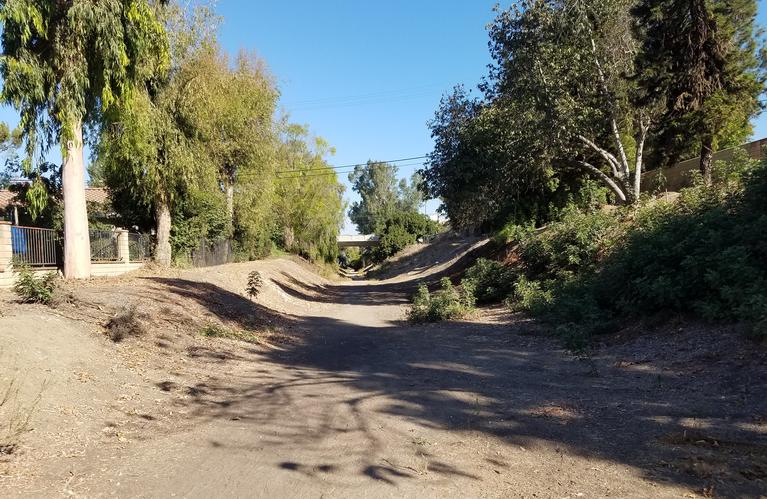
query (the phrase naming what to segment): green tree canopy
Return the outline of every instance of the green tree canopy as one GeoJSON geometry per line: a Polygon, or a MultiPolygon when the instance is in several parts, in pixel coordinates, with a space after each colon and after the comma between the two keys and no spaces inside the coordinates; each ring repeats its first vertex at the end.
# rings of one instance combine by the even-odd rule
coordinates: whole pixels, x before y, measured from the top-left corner
{"type": "Polygon", "coordinates": [[[764,90],[763,58],[755,22],[757,7],[756,0],[641,0],[635,8],[637,31],[643,42],[637,58],[637,75],[643,91],[639,102],[653,102],[664,107],[663,147],[684,147],[695,139],[700,147],[702,172],[705,178],[710,179],[713,152],[717,147],[738,145],[747,138],[750,129],[749,121],[760,109],[759,98],[764,90]]]}
{"type": "MultiPolygon", "coordinates": [[[[62,175],[65,201],[65,274],[69,277],[88,277],[90,264],[87,218],[84,194],[83,125],[99,123],[101,113],[118,104],[124,105],[131,100],[134,87],[164,70],[168,62],[167,38],[158,11],[165,2],[145,0],[99,0],[68,2],[44,0],[11,0],[0,2],[3,55],[0,65],[0,74],[3,80],[2,100],[19,110],[27,157],[23,161],[27,173],[45,160],[45,154],[53,144],[59,142],[65,162],[62,175]]],[[[32,209],[41,209],[44,196],[42,183],[38,183],[30,190],[29,199],[32,209]]]]}
{"type": "Polygon", "coordinates": [[[350,220],[357,226],[359,232],[365,234],[374,233],[380,224],[398,212],[417,212],[422,201],[422,197],[418,192],[418,185],[421,181],[419,174],[412,179],[410,184],[404,179],[397,180],[397,167],[387,163],[368,161],[367,165],[358,165],[353,172],[349,174],[349,179],[352,184],[352,189],[359,194],[361,200],[353,202],[349,211],[350,220]]]}

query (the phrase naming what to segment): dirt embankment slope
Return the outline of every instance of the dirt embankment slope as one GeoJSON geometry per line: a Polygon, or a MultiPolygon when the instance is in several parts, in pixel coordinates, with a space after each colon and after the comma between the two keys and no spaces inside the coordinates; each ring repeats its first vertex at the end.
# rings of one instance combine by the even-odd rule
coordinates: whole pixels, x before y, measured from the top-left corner
{"type": "Polygon", "coordinates": [[[573,357],[535,324],[498,310],[466,322],[421,326],[403,324],[403,306],[417,281],[455,273],[482,241],[468,241],[455,246],[425,248],[394,270],[391,279],[368,282],[333,281],[319,277],[298,261],[273,260],[186,271],[151,272],[69,286],[65,302],[55,309],[13,304],[11,295],[2,295],[0,380],[19,379],[21,407],[42,393],[31,422],[14,453],[0,461],[0,496],[273,497],[689,497],[701,496],[756,497],[767,492],[767,361],[765,352],[730,329],[684,324],[655,333],[645,330],[602,346],[587,357],[573,357]],[[114,343],[105,335],[105,324],[126,307],[138,317],[143,334],[114,343]],[[267,283],[254,302],[244,295],[248,272],[259,270],[267,283]],[[203,331],[232,334],[241,340],[203,336],[203,331]]]}

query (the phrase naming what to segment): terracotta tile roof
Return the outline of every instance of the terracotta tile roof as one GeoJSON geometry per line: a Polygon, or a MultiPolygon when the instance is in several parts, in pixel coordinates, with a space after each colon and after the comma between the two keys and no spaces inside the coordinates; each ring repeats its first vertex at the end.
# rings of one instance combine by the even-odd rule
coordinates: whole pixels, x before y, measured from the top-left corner
{"type": "MultiPolygon", "coordinates": [[[[103,188],[99,188],[87,187],[85,190],[86,201],[92,202],[103,203],[107,202],[109,199],[109,195],[107,190],[103,188]]],[[[15,197],[16,193],[6,189],[0,189],[0,208],[4,208],[12,204],[15,197]]]]}
{"type": "Polygon", "coordinates": [[[86,201],[99,203],[103,204],[109,201],[109,196],[108,191],[104,188],[91,187],[87,187],[85,190],[86,201]]]}

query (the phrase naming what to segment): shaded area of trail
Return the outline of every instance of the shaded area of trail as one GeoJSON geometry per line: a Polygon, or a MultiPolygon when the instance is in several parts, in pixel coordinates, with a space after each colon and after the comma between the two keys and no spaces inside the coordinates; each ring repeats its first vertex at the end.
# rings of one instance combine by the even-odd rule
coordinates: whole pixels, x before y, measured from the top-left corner
{"type": "Polygon", "coordinates": [[[155,373],[153,389],[169,397],[165,409],[183,416],[184,430],[89,451],[82,459],[52,465],[47,476],[52,484],[66,475],[66,490],[87,496],[309,497],[675,497],[706,492],[731,497],[757,497],[767,491],[767,371],[764,350],[729,329],[691,324],[597,348],[590,357],[574,357],[535,324],[501,311],[487,312],[469,322],[416,326],[403,323],[403,305],[418,282],[456,274],[472,256],[473,242],[429,271],[413,268],[414,275],[384,281],[335,283],[307,276],[305,270],[281,261],[237,265],[170,276],[140,276],[141,293],[169,308],[182,302],[185,310],[200,310],[211,317],[246,329],[279,322],[296,336],[272,349],[222,343],[162,355],[183,355],[181,365],[199,361],[204,368],[192,376],[168,367],[155,373]],[[270,281],[258,304],[242,296],[240,279],[255,267],[270,281]]]}

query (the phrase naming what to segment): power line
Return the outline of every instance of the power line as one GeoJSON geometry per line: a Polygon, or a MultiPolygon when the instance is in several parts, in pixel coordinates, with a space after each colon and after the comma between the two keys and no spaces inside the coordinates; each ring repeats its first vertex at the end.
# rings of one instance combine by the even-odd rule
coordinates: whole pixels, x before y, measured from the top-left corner
{"type": "MultiPolygon", "coordinates": [[[[354,169],[346,171],[326,171],[315,173],[304,174],[304,172],[311,170],[296,170],[281,172],[276,172],[279,179],[305,178],[309,177],[327,176],[352,173],[356,170],[354,169]]],[[[413,163],[408,163],[396,165],[398,167],[416,166],[425,165],[425,162],[415,162],[413,163]]]]}
{"type": "MultiPolygon", "coordinates": [[[[359,166],[367,166],[368,162],[360,163],[336,166],[330,166],[314,168],[291,170],[282,170],[274,173],[291,173],[311,171],[333,169],[355,168],[359,166]]],[[[378,160],[372,161],[373,164],[380,163],[384,163],[393,164],[397,167],[396,163],[424,159],[428,159],[427,155],[393,160],[377,161],[378,160]]]]}
{"type": "Polygon", "coordinates": [[[355,95],[312,99],[285,103],[284,107],[295,109],[318,109],[330,107],[354,105],[401,100],[430,94],[434,88],[442,87],[442,85],[436,84],[431,84],[407,88],[355,95]]]}

